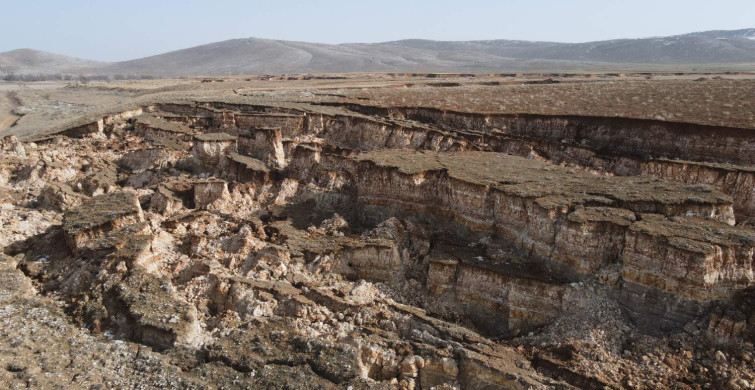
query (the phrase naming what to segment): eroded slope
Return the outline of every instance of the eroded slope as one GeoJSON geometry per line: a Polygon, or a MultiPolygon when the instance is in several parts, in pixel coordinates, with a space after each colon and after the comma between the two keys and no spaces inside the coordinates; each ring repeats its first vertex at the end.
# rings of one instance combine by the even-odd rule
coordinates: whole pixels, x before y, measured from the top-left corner
{"type": "MultiPolygon", "coordinates": [[[[7,295],[10,309],[24,307],[24,294],[63,305],[67,317],[91,331],[75,330],[92,345],[149,346],[156,365],[174,373],[182,386],[326,388],[330,387],[595,388],[722,387],[747,388],[752,381],[753,299],[752,161],[748,160],[754,140],[745,130],[610,118],[511,116],[346,104],[296,102],[239,97],[155,102],[84,122],[32,144],[4,138],[1,170],[3,239],[8,274],[19,281],[7,295]],[[35,297],[29,281],[50,298],[35,297]]],[[[1,359],[18,385],[51,371],[79,386],[71,369],[43,368],[32,358],[23,363],[10,352],[1,359]]],[[[101,376],[86,380],[118,387],[117,379],[101,376]]],[[[119,353],[115,347],[99,356],[119,353]]]]}

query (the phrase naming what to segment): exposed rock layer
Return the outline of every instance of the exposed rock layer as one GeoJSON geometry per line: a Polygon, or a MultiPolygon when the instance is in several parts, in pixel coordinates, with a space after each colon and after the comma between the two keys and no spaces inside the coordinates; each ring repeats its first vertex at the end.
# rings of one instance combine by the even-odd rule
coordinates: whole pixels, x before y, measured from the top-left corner
{"type": "MultiPolygon", "coordinates": [[[[752,289],[755,236],[747,223],[752,201],[751,160],[732,151],[751,150],[752,138],[736,129],[714,129],[720,137],[712,137],[707,127],[607,118],[503,116],[451,113],[425,109],[384,109],[364,106],[336,107],[295,103],[256,105],[229,102],[159,103],[76,127],[65,134],[77,139],[51,140],[68,146],[73,156],[99,156],[75,161],[72,173],[50,162],[19,169],[20,159],[3,163],[20,173],[5,176],[4,183],[29,182],[39,190],[36,200],[51,216],[47,231],[26,234],[28,240],[17,240],[5,251],[23,258],[18,266],[43,290],[64,298],[72,317],[93,330],[165,351],[162,356],[194,380],[260,387],[291,385],[295,387],[510,388],[630,387],[628,379],[647,359],[631,354],[648,334],[705,335],[752,350],[744,341],[755,327],[748,292],[752,289]],[[548,337],[550,330],[560,333],[558,341],[548,337]],[[62,183],[44,184],[53,177],[62,183]]],[[[664,386],[688,380],[655,364],[650,376],[665,378],[664,386]]],[[[48,146],[29,146],[16,159],[47,152],[48,146]]],[[[28,290],[28,279],[12,277],[14,291],[28,290]]],[[[10,292],[2,297],[13,302],[24,297],[10,292]]],[[[694,363],[670,360],[663,367],[694,363]]]]}

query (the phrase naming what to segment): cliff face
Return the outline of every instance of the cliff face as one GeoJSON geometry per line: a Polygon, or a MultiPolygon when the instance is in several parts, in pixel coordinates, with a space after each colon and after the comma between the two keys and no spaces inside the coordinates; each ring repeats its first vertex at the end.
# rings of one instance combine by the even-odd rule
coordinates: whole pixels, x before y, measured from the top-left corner
{"type": "MultiPolygon", "coordinates": [[[[701,218],[730,225],[748,220],[752,207],[752,170],[735,164],[750,164],[748,154],[739,153],[753,147],[746,131],[675,123],[611,118],[514,116],[459,113],[417,108],[384,109],[350,105],[359,115],[312,107],[312,111],[223,104],[190,106],[172,105],[159,107],[175,115],[186,115],[186,122],[203,123],[211,130],[246,136],[241,152],[278,167],[291,165],[290,173],[305,181],[334,172],[345,172],[356,190],[356,215],[340,207],[342,213],[353,216],[358,223],[375,225],[390,217],[411,217],[451,240],[492,240],[494,247],[512,248],[520,261],[529,262],[548,272],[551,279],[582,280],[606,267],[618,263],[617,274],[607,277],[664,294],[702,302],[687,315],[677,313],[685,320],[670,320],[662,326],[677,329],[712,301],[725,298],[751,282],[752,244],[736,245],[737,240],[752,240],[747,230],[734,233],[735,241],[725,240],[704,249],[711,237],[679,237],[663,224],[707,224],[701,218]],[[529,160],[512,159],[501,153],[465,154],[461,161],[454,161],[447,152],[481,149],[526,156],[529,160]],[[444,154],[391,152],[362,154],[354,161],[350,149],[368,150],[395,149],[434,150],[444,154]],[[337,146],[325,160],[319,156],[320,143],[297,147],[313,140],[337,146]],[[540,163],[536,160],[551,160],[574,168],[564,168],[540,163]],[[282,125],[280,130],[266,130],[255,125],[282,125]],[[619,174],[615,177],[583,173],[594,171],[619,174]],[[707,184],[731,196],[727,197],[699,184],[707,184]],[[479,175],[493,170],[501,175],[479,175]],[[288,147],[281,146],[285,134],[288,147]],[[648,264],[665,264],[657,269],[648,264]]],[[[623,299],[628,311],[643,311],[629,298],[623,299]]],[[[704,228],[720,230],[719,223],[704,228]]]]}
{"type": "Polygon", "coordinates": [[[527,332],[550,322],[561,316],[578,309],[572,305],[578,301],[573,296],[579,295],[579,291],[568,284],[554,284],[526,278],[512,276],[503,271],[504,267],[498,270],[489,268],[484,264],[460,262],[452,257],[444,256],[430,260],[427,278],[427,290],[438,299],[448,300],[457,304],[467,318],[480,328],[490,333],[511,337],[527,332]]]}
{"type": "Polygon", "coordinates": [[[468,113],[445,111],[432,108],[386,108],[352,105],[347,106],[358,112],[435,125],[444,130],[475,133],[484,137],[507,136],[519,138],[554,142],[583,147],[601,153],[642,157],[647,156],[658,158],[665,157],[693,161],[748,165],[755,161],[751,155],[755,147],[752,143],[750,130],[746,129],[706,126],[687,123],[605,117],[516,115],[503,115],[468,113]]]}
{"type": "MultiPolygon", "coordinates": [[[[375,152],[360,155],[360,161],[354,174],[361,214],[379,220],[391,217],[415,218],[440,234],[475,240],[485,239],[490,246],[513,248],[518,255],[513,258],[480,259],[479,267],[487,263],[521,261],[550,270],[550,277],[583,280],[609,265],[618,264],[618,275],[612,276],[640,287],[685,299],[699,300],[701,304],[728,297],[751,284],[753,279],[752,263],[755,240],[751,230],[734,228],[722,222],[731,222],[730,201],[708,188],[672,184],[660,185],[657,181],[619,177],[593,182],[594,176],[519,158],[486,153],[462,153],[456,154],[375,152]],[[571,185],[592,190],[587,194],[568,189],[571,185]]],[[[469,289],[506,283],[470,283],[460,296],[461,303],[472,294],[469,289]]],[[[457,271],[444,264],[443,269],[458,278],[457,271]]],[[[626,301],[630,311],[644,310],[626,301]]],[[[430,290],[447,289],[429,285],[430,290]]],[[[665,302],[657,302],[660,311],[665,302]]]]}
{"type": "Polygon", "coordinates": [[[265,162],[271,167],[282,168],[286,165],[282,136],[280,128],[256,128],[241,138],[239,142],[239,149],[242,154],[256,158],[265,162]]]}
{"type": "Polygon", "coordinates": [[[445,150],[466,149],[473,145],[504,153],[525,156],[537,156],[555,162],[601,170],[620,175],[645,175],[691,184],[704,183],[732,196],[736,202],[735,208],[742,220],[749,220],[755,211],[752,186],[755,175],[751,168],[753,149],[751,130],[621,118],[607,118],[518,115],[498,115],[452,112],[426,108],[384,108],[350,105],[349,108],[359,112],[412,123],[405,128],[398,125],[384,126],[369,133],[381,132],[383,138],[376,142],[391,148],[406,147],[445,150]],[[418,123],[434,126],[435,132],[416,127],[418,123]]]}
{"type": "Polygon", "coordinates": [[[750,168],[738,168],[730,166],[711,164],[699,164],[667,160],[658,160],[642,163],[639,168],[639,174],[691,184],[707,184],[722,192],[729,194],[734,200],[734,213],[740,216],[740,221],[751,221],[755,212],[755,172],[750,168]]]}

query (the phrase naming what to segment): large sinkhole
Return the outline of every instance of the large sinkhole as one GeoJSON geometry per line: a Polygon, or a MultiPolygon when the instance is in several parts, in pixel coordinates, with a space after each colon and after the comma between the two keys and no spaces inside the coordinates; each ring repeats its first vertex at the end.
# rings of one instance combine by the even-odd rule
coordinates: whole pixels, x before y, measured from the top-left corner
{"type": "MultiPolygon", "coordinates": [[[[501,385],[547,383],[555,376],[578,386],[596,387],[601,382],[563,370],[577,355],[557,334],[586,339],[590,329],[637,329],[641,334],[662,337],[695,325],[706,314],[741,301],[752,279],[751,264],[755,240],[748,226],[753,204],[740,186],[753,178],[742,171],[716,188],[688,180],[682,173],[695,163],[662,160],[663,146],[657,146],[659,158],[639,157],[629,141],[607,150],[599,134],[590,135],[591,125],[605,132],[606,125],[560,118],[483,118],[427,111],[384,112],[351,106],[357,113],[313,106],[311,112],[203,105],[166,104],[141,108],[132,119],[78,127],[65,132],[73,138],[56,138],[40,143],[38,153],[64,146],[79,174],[51,164],[16,170],[13,181],[47,180],[32,205],[58,218],[37,236],[10,244],[5,253],[19,259],[18,268],[38,283],[40,291],[62,302],[68,315],[93,332],[147,345],[158,351],[195,351],[187,371],[212,362],[249,374],[271,365],[304,371],[327,383],[346,384],[357,378],[429,386],[447,384],[480,385],[481,371],[501,385]],[[581,132],[573,145],[553,134],[574,131],[576,125],[581,132]]],[[[606,337],[607,348],[631,350],[629,336],[606,337]]],[[[751,329],[746,325],[730,328],[726,337],[739,337],[751,329]]],[[[715,176],[718,166],[707,161],[696,168],[715,176]]],[[[628,125],[612,122],[619,135],[628,125]]]]}

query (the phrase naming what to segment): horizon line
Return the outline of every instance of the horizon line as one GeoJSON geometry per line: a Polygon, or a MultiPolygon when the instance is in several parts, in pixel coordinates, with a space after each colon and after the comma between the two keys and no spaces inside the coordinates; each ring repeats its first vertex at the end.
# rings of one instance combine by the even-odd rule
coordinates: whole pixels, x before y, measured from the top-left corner
{"type": "Polygon", "coordinates": [[[521,42],[562,44],[569,45],[626,40],[635,40],[665,38],[711,32],[728,31],[726,32],[751,30],[755,32],[755,27],[747,27],[749,28],[727,29],[719,29],[690,32],[670,35],[637,37],[631,38],[618,38],[602,40],[575,42],[566,42],[542,40],[510,39],[501,38],[489,39],[457,40],[440,40],[421,38],[406,38],[388,41],[366,42],[352,42],[330,43],[316,42],[312,41],[254,37],[238,37],[198,44],[191,46],[165,51],[147,56],[117,61],[106,61],[74,56],[54,51],[43,50],[25,47],[23,48],[18,48],[2,52],[0,54],[10,53],[16,51],[26,50],[68,57],[86,61],[105,63],[116,63],[125,62],[143,59],[188,49],[236,40],[247,40],[252,39],[282,42],[292,42],[333,46],[362,44],[369,45],[385,44],[406,41],[452,42],[483,42],[500,41],[521,42]]]}

